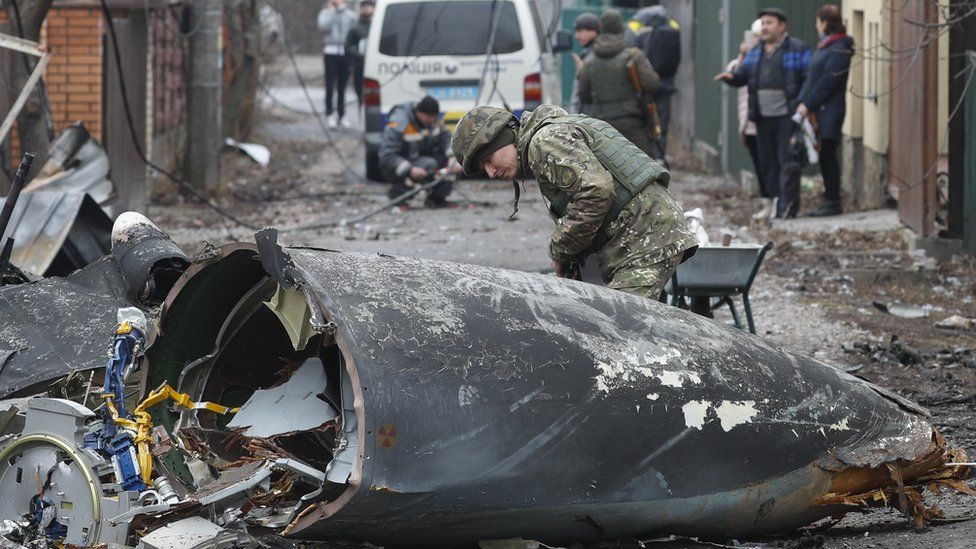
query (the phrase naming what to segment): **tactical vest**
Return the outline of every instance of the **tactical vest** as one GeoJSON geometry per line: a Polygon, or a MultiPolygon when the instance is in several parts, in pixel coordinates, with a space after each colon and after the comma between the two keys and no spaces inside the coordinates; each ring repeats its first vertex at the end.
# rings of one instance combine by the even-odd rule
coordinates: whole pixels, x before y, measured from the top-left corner
{"type": "MultiPolygon", "coordinates": [[[[610,172],[613,177],[616,196],[593,241],[586,253],[591,254],[601,249],[608,239],[607,231],[610,224],[628,204],[632,198],[641,192],[650,184],[655,182],[667,188],[670,180],[670,174],[661,164],[652,159],[605,121],[581,115],[567,115],[547,119],[541,122],[536,131],[547,125],[563,123],[571,125],[585,132],[590,139],[590,148],[602,166],[610,172]]],[[[557,218],[565,216],[567,207],[573,201],[571,196],[551,186],[539,186],[549,203],[550,212],[557,218]]]]}
{"type": "Polygon", "coordinates": [[[615,56],[609,59],[596,57],[589,61],[588,71],[594,110],[602,120],[610,119],[643,116],[636,92],[626,65],[631,59],[630,47],[624,49],[615,56]]]}

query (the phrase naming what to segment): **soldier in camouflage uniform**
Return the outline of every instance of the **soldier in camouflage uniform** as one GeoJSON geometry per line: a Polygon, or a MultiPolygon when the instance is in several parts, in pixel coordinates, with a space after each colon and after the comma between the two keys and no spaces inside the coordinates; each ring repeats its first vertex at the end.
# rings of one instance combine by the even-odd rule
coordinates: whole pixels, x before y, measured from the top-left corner
{"type": "Polygon", "coordinates": [[[457,124],[451,148],[468,175],[484,170],[490,178],[514,180],[521,176],[534,176],[558,223],[550,239],[549,252],[557,276],[568,276],[570,265],[591,254],[597,256],[602,275],[609,287],[657,300],[671,275],[680,263],[692,255],[697,247],[695,236],[688,229],[681,208],[667,189],[670,177],[668,172],[605,122],[582,115],[570,115],[558,106],[542,105],[535,110],[525,112],[519,122],[509,111],[487,106],[473,108],[457,124]]]}
{"type": "Polygon", "coordinates": [[[605,120],[648,155],[660,155],[659,150],[651,138],[648,114],[648,104],[661,81],[642,50],[632,47],[628,47],[624,39],[624,26],[622,17],[618,11],[610,9],[604,12],[600,20],[600,33],[594,42],[593,53],[587,58],[579,72],[578,87],[580,102],[592,104],[592,116],[605,120]],[[629,63],[633,65],[644,94],[638,95],[628,67],[629,63]]]}

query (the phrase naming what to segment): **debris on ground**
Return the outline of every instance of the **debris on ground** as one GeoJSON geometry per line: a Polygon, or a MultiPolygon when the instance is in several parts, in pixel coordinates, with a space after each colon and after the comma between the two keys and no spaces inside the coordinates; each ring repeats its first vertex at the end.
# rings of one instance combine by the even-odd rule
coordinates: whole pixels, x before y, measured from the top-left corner
{"type": "Polygon", "coordinates": [[[934,324],[937,328],[941,328],[953,330],[971,330],[976,329],[976,319],[964,317],[960,315],[952,315],[934,324]]]}
{"type": "Polygon", "coordinates": [[[878,310],[901,318],[914,319],[923,318],[929,316],[929,312],[930,308],[900,303],[884,303],[876,301],[872,303],[878,310]]]}
{"type": "MultiPolygon", "coordinates": [[[[817,361],[778,349],[766,341],[678,309],[608,289],[542,275],[413,258],[281,246],[275,229],[260,231],[255,244],[237,243],[207,249],[191,261],[145,217],[122,215],[113,236],[124,276],[107,287],[125,299],[109,323],[102,313],[91,317],[111,340],[108,366],[79,372],[68,365],[28,374],[24,369],[0,369],[0,384],[11,397],[0,445],[0,507],[5,543],[36,547],[108,545],[182,549],[202,541],[210,546],[261,546],[264,532],[296,539],[435,546],[475,545],[480,540],[539,540],[540,547],[629,538],[652,532],[721,540],[789,532],[824,519],[876,507],[894,507],[918,526],[941,515],[924,497],[927,492],[968,493],[965,455],[933,428],[928,411],[902,397],[817,361]],[[25,393],[41,381],[52,390],[25,393]]],[[[932,360],[893,337],[881,355],[907,365],[932,360]]],[[[0,288],[0,296],[18,290],[35,299],[47,293],[44,282],[0,288]]],[[[22,338],[24,354],[46,345],[45,331],[22,338]]],[[[65,342],[87,340],[107,341],[87,333],[65,333],[65,342]]]]}
{"type": "Polygon", "coordinates": [[[270,150],[266,146],[254,143],[242,143],[228,136],[225,140],[225,146],[238,150],[244,154],[263,168],[265,168],[270,164],[271,155],[270,150]]]}

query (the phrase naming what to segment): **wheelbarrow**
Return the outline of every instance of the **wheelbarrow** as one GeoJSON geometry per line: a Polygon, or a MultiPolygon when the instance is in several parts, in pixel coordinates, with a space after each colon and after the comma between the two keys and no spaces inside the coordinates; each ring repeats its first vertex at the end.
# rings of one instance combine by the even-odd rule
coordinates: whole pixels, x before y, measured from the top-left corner
{"type": "Polygon", "coordinates": [[[688,309],[688,299],[693,298],[704,298],[708,300],[710,310],[714,310],[724,305],[728,306],[736,327],[740,329],[744,328],[732,297],[741,296],[749,331],[756,334],[749,298],[749,291],[765,255],[773,246],[772,241],[763,245],[704,246],[699,248],[693,257],[679,266],[668,283],[666,291],[671,297],[671,305],[688,309]]]}

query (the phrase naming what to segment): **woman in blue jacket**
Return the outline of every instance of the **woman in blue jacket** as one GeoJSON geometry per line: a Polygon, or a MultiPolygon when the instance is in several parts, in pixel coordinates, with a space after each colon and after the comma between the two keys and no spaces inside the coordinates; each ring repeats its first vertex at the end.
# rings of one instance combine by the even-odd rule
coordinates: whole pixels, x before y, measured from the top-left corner
{"type": "Polygon", "coordinates": [[[842,125],[846,111],[845,99],[846,87],[853,49],[853,39],[846,34],[839,7],[832,4],[827,4],[818,9],[816,25],[820,40],[808,67],[808,74],[800,93],[800,101],[796,112],[802,116],[815,116],[819,127],[820,154],[819,161],[825,188],[824,198],[820,206],[808,215],[815,216],[839,215],[842,211],[840,196],[840,166],[838,154],[842,125]]]}

